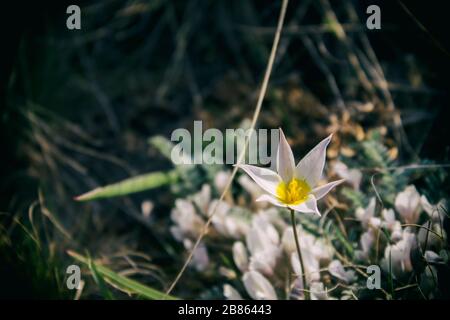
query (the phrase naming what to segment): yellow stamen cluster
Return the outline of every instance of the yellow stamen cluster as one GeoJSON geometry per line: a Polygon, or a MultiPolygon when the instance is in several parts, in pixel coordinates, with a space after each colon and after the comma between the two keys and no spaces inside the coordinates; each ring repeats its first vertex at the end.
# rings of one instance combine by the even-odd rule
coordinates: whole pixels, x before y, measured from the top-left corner
{"type": "Polygon", "coordinates": [[[288,184],[282,182],[277,186],[276,193],[279,200],[283,203],[289,205],[297,205],[307,200],[308,196],[311,191],[311,188],[308,183],[304,180],[300,180],[294,177],[288,184]]]}

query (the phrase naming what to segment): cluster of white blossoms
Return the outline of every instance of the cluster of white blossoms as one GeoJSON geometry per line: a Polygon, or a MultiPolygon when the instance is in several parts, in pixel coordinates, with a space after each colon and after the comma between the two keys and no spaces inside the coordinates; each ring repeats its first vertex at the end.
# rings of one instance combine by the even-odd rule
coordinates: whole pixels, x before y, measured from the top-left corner
{"type": "MultiPolygon", "coordinates": [[[[175,206],[171,213],[171,218],[174,224],[170,230],[175,239],[183,243],[186,249],[190,250],[201,233],[208,217],[216,206],[215,214],[212,220],[213,232],[213,236],[235,239],[241,238],[248,232],[249,226],[248,221],[240,214],[240,210],[236,210],[232,213],[232,203],[224,201],[220,201],[211,197],[211,186],[205,183],[200,191],[187,199],[176,199],[175,206]]],[[[209,264],[209,257],[207,249],[204,243],[201,243],[194,254],[192,265],[199,271],[205,270],[209,264]]],[[[221,185],[216,183],[216,188],[219,189],[221,185]]]]}
{"type": "MultiPolygon", "coordinates": [[[[317,187],[325,165],[326,148],[331,140],[331,136],[322,141],[295,166],[292,151],[281,131],[277,160],[277,172],[249,165],[240,165],[252,179],[244,175],[238,179],[239,184],[250,194],[252,200],[259,204],[251,214],[244,218],[242,211],[229,193],[221,203],[211,199],[211,187],[204,185],[201,191],[188,199],[178,199],[170,217],[175,224],[171,229],[172,233],[177,240],[183,243],[186,249],[191,249],[194,241],[200,234],[207,218],[211,213],[212,208],[217,207],[212,220],[212,229],[209,233],[213,241],[229,239],[236,240],[231,248],[234,264],[241,274],[240,278],[248,296],[254,299],[304,298],[304,287],[301,266],[296,248],[292,226],[285,222],[285,213],[276,207],[288,208],[299,212],[320,215],[316,202],[323,197],[334,187],[340,184],[343,180],[333,182],[317,187]],[[277,206],[263,210],[270,203],[277,206]]],[[[333,247],[297,226],[300,235],[299,244],[301,248],[308,290],[312,299],[325,299],[329,297],[325,286],[321,279],[321,270],[324,269],[335,278],[346,283],[352,282],[355,277],[354,271],[346,271],[339,260],[333,260],[333,247]]],[[[192,265],[199,271],[205,270],[209,264],[208,250],[203,242],[194,254],[192,265]]],[[[219,172],[214,180],[215,189],[221,194],[229,177],[227,172],[219,172]]],[[[228,283],[224,288],[224,295],[230,299],[239,299],[242,295],[228,283]]],[[[229,275],[237,274],[232,270],[227,271],[222,268],[222,273],[229,275]]]]}
{"type": "MultiPolygon", "coordinates": [[[[227,192],[223,201],[219,202],[211,194],[222,194],[230,176],[230,172],[222,171],[217,174],[212,185],[204,184],[200,192],[185,199],[178,199],[171,215],[173,223],[171,230],[174,237],[190,250],[203,229],[208,218],[215,211],[208,233],[194,254],[191,266],[200,272],[219,264],[218,274],[228,279],[223,287],[223,295],[228,299],[306,299],[304,290],[308,290],[310,299],[347,299],[356,297],[353,292],[366,287],[366,278],[357,272],[357,266],[379,265],[385,274],[389,274],[397,281],[407,279],[415,272],[413,257],[415,250],[427,266],[418,279],[424,295],[431,297],[435,287],[436,269],[432,264],[442,259],[438,254],[446,238],[442,225],[445,210],[442,203],[433,205],[411,185],[396,195],[394,207],[377,210],[377,198],[371,198],[367,207],[354,209],[354,216],[359,222],[357,243],[349,244],[355,249],[353,259],[341,256],[331,239],[297,225],[304,270],[298,256],[293,227],[288,221],[287,209],[309,215],[308,219],[314,223],[322,219],[316,202],[344,180],[336,181],[318,186],[325,164],[326,148],[332,136],[323,140],[295,166],[292,151],[281,131],[276,173],[268,169],[245,165],[240,166],[250,177],[243,175],[236,180],[247,194],[246,201],[242,201],[242,194],[227,192]],[[220,265],[220,261],[210,259],[210,255],[232,258],[232,264],[220,265]],[[305,274],[306,286],[302,281],[305,274]]],[[[359,190],[362,177],[361,171],[350,169],[340,162],[333,167],[334,172],[347,181],[355,190],[359,190]]],[[[349,218],[352,210],[344,215],[349,218]]]]}
{"type": "MultiPolygon", "coordinates": [[[[255,299],[304,299],[299,259],[296,250],[292,226],[285,222],[285,213],[276,208],[262,209],[257,209],[249,215],[242,215],[243,209],[232,203],[224,201],[218,204],[216,213],[213,218],[208,239],[213,243],[234,241],[230,252],[223,252],[232,256],[236,270],[221,268],[221,273],[226,275],[233,281],[241,281],[248,297],[255,299]]],[[[346,271],[339,260],[334,260],[334,248],[330,245],[303,229],[299,231],[307,283],[313,299],[326,299],[330,298],[322,280],[323,269],[337,279],[346,283],[351,283],[355,277],[354,271],[346,271]]],[[[204,185],[200,192],[187,199],[178,199],[171,215],[174,224],[171,229],[173,236],[189,250],[200,233],[212,208],[217,200],[211,198],[211,189],[210,185],[204,185]]],[[[192,267],[199,271],[204,271],[211,265],[207,246],[204,241],[196,251],[192,263],[192,267]]],[[[242,299],[243,294],[238,292],[231,284],[225,284],[224,289],[224,296],[229,299],[242,299]]],[[[256,186],[247,181],[241,186],[251,195],[256,186]]],[[[216,178],[215,188],[220,189],[221,185],[216,178]]],[[[226,172],[220,172],[218,176],[226,175],[226,172]]]]}
{"type": "MultiPolygon", "coordinates": [[[[304,299],[300,264],[298,256],[292,227],[284,222],[277,209],[270,209],[253,216],[251,227],[245,238],[245,241],[236,241],[233,245],[233,261],[242,273],[242,281],[247,293],[251,298],[260,300],[288,298],[293,299],[304,299]]],[[[321,270],[324,269],[337,278],[347,282],[352,280],[355,274],[346,272],[339,260],[333,260],[334,251],[332,246],[317,238],[304,230],[299,230],[300,237],[299,241],[303,257],[307,283],[312,299],[325,299],[329,298],[321,277],[321,270]]],[[[241,297],[234,288],[227,284],[224,288],[224,294],[229,299],[237,299],[241,297]]]]}
{"type": "MultiPolygon", "coordinates": [[[[304,299],[303,287],[299,259],[297,254],[292,226],[286,222],[286,212],[274,207],[264,209],[256,208],[254,212],[243,214],[244,209],[237,205],[231,197],[218,204],[207,239],[199,247],[195,253],[191,266],[201,272],[212,266],[208,253],[208,242],[233,244],[227,249],[224,245],[223,254],[233,258],[234,268],[221,267],[220,273],[228,278],[229,282],[222,287],[225,298],[234,300],[249,297],[253,299],[304,299]]],[[[355,255],[355,263],[379,265],[386,273],[390,272],[395,279],[407,279],[413,271],[412,251],[420,247],[427,262],[432,263],[440,260],[438,253],[446,236],[441,227],[443,216],[442,204],[431,205],[425,196],[421,196],[414,186],[409,186],[395,197],[395,209],[383,209],[377,214],[375,198],[370,199],[369,204],[366,208],[356,208],[355,218],[360,222],[362,232],[355,255]]],[[[299,240],[304,263],[307,285],[312,299],[343,299],[347,298],[343,291],[328,291],[338,283],[348,287],[360,287],[365,285],[365,279],[337,259],[334,247],[323,238],[317,237],[298,226],[299,240]]],[[[187,250],[191,249],[194,241],[199,236],[208,216],[218,200],[211,197],[211,186],[205,184],[200,192],[186,199],[178,199],[171,215],[174,224],[171,229],[173,236],[184,245],[187,250]]],[[[433,290],[436,273],[435,267],[431,265],[425,269],[420,281],[425,295],[433,290]]],[[[258,187],[251,181],[246,181],[242,186],[252,199],[258,187]]],[[[213,187],[219,192],[222,186],[220,179],[228,177],[229,173],[220,171],[213,187]]]]}
{"type": "Polygon", "coordinates": [[[442,227],[445,212],[444,201],[432,206],[424,195],[420,195],[415,186],[411,185],[396,195],[394,209],[382,208],[380,216],[376,216],[376,198],[371,198],[368,205],[365,209],[359,207],[356,211],[356,217],[360,222],[364,231],[360,238],[360,249],[356,251],[356,258],[360,261],[371,261],[382,266],[385,272],[390,273],[394,279],[407,279],[411,274],[414,268],[414,250],[422,257],[427,266],[424,271],[424,275],[420,280],[420,284],[423,291],[427,288],[431,290],[435,284],[433,279],[437,278],[437,270],[432,264],[440,260],[438,253],[445,243],[446,235],[442,227]],[[382,251],[384,246],[384,252],[381,261],[377,261],[378,255],[377,251],[382,251]]]}

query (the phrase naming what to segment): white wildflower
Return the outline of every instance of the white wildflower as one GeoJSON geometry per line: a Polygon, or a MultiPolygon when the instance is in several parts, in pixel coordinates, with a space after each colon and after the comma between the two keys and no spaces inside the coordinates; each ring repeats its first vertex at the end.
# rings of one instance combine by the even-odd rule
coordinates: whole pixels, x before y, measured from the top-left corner
{"type": "Polygon", "coordinates": [[[272,275],[278,259],[279,259],[281,253],[281,249],[279,246],[279,236],[277,231],[270,222],[268,222],[263,216],[257,216],[253,218],[252,227],[247,234],[246,239],[247,246],[251,254],[249,268],[260,272],[266,275],[272,275]]]}
{"type": "Polygon", "coordinates": [[[395,199],[395,207],[405,223],[410,224],[417,224],[421,210],[421,199],[420,195],[416,189],[414,185],[411,185],[406,187],[404,191],[400,192],[395,199]]]}
{"type": "Polygon", "coordinates": [[[196,212],[194,205],[190,201],[183,199],[177,199],[175,203],[175,207],[171,213],[171,218],[175,225],[170,229],[174,237],[179,241],[183,241],[185,237],[192,238],[196,238],[201,232],[204,225],[204,221],[196,212]]]}
{"type": "Polygon", "coordinates": [[[217,190],[220,194],[224,191],[231,174],[230,173],[229,171],[219,171],[214,178],[214,185],[217,190]]]}
{"type": "Polygon", "coordinates": [[[329,265],[328,267],[330,274],[346,283],[350,283],[356,280],[356,276],[355,271],[351,270],[345,271],[345,270],[342,264],[339,260],[333,260],[329,265]]]}
{"type": "Polygon", "coordinates": [[[360,170],[354,169],[349,169],[343,162],[337,161],[334,166],[333,169],[340,178],[344,179],[352,185],[355,190],[359,190],[361,181],[362,179],[362,174],[360,170]]]}
{"type": "Polygon", "coordinates": [[[384,258],[383,259],[382,264],[384,268],[387,272],[391,271],[395,277],[400,278],[407,273],[411,272],[413,269],[411,260],[410,256],[411,250],[416,240],[416,236],[407,229],[405,229],[402,235],[402,239],[396,243],[392,245],[388,245],[385,250],[384,258]]]}
{"type": "Polygon", "coordinates": [[[295,211],[320,215],[317,205],[317,201],[323,197],[333,188],[345,180],[340,180],[329,183],[319,187],[316,187],[321,177],[325,165],[326,155],[326,149],[331,139],[331,135],[322,141],[314,148],[295,166],[293,154],[291,149],[281,129],[280,130],[280,142],[278,147],[277,160],[277,173],[269,169],[250,165],[239,165],[259,186],[267,192],[256,200],[259,201],[266,201],[281,207],[287,207],[295,211]]]}
{"type": "Polygon", "coordinates": [[[369,256],[370,252],[374,245],[375,241],[375,237],[374,230],[372,229],[367,230],[369,231],[364,232],[361,236],[360,240],[360,244],[361,250],[356,250],[355,253],[357,259],[360,260],[367,260],[369,256]]]}
{"type": "Polygon", "coordinates": [[[370,200],[368,205],[365,209],[361,208],[357,208],[355,214],[357,219],[361,222],[364,229],[368,229],[370,227],[375,229],[380,227],[381,223],[381,219],[374,217],[376,206],[376,200],[373,196],[370,200]]]}

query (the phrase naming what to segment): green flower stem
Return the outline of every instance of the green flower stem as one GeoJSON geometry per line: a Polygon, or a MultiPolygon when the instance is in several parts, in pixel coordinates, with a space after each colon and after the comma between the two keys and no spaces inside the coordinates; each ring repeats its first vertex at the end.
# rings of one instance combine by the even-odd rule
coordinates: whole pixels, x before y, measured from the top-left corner
{"type": "Polygon", "coordinates": [[[306,270],[305,270],[302,256],[297,232],[295,216],[295,211],[291,209],[290,208],[291,214],[291,218],[294,235],[296,246],[297,252],[298,254],[301,267],[301,273],[302,277],[305,300],[309,300],[310,299],[309,294],[309,292],[307,288],[306,277],[306,270]]]}

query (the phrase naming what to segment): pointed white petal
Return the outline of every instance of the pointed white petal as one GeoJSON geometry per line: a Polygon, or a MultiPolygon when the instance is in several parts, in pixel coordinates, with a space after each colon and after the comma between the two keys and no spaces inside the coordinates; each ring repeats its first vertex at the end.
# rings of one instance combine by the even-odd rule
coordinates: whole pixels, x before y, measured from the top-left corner
{"type": "Polygon", "coordinates": [[[424,255],[425,260],[429,263],[440,263],[442,262],[442,258],[436,253],[432,251],[428,250],[427,250],[424,255]]]}
{"type": "Polygon", "coordinates": [[[252,227],[261,230],[262,234],[268,239],[269,239],[271,243],[277,246],[278,246],[279,242],[279,234],[277,230],[274,226],[272,221],[270,221],[268,217],[263,215],[264,214],[255,215],[252,221],[252,227]]]}
{"type": "Polygon", "coordinates": [[[228,284],[225,284],[223,287],[223,294],[226,298],[228,300],[243,300],[241,296],[237,290],[235,288],[228,284]]]}
{"type": "Polygon", "coordinates": [[[249,269],[251,271],[257,271],[264,275],[269,276],[269,277],[273,275],[275,270],[276,265],[282,252],[280,247],[275,246],[270,246],[261,251],[257,252],[251,256],[250,260],[249,269]]]}
{"type": "Polygon", "coordinates": [[[274,197],[267,194],[263,194],[265,195],[262,195],[255,200],[256,202],[260,202],[265,201],[270,203],[276,206],[285,207],[286,207],[286,205],[282,203],[274,197]]]}
{"type": "Polygon", "coordinates": [[[293,154],[290,146],[289,145],[281,128],[279,129],[280,135],[280,139],[278,147],[277,158],[277,171],[281,178],[287,183],[293,178],[295,167],[295,163],[293,154]]]}
{"type": "Polygon", "coordinates": [[[269,193],[276,196],[276,189],[280,182],[282,181],[278,174],[269,169],[248,165],[242,164],[238,166],[245,171],[260,187],[269,193]]]}
{"type": "Polygon", "coordinates": [[[266,223],[256,222],[256,224],[254,219],[251,228],[246,235],[246,246],[251,254],[252,256],[258,252],[264,251],[268,248],[273,247],[277,247],[279,242],[279,236],[276,229],[272,224],[266,223]]]}
{"type": "Polygon", "coordinates": [[[249,271],[244,274],[243,279],[244,285],[248,293],[253,299],[258,300],[277,300],[277,296],[275,290],[270,282],[260,273],[256,271],[249,271]]]}
{"type": "Polygon", "coordinates": [[[395,207],[398,212],[405,222],[413,224],[417,223],[420,213],[420,205],[421,207],[420,199],[420,195],[414,185],[408,185],[403,192],[398,193],[395,199],[395,207]]]}
{"type": "Polygon", "coordinates": [[[289,205],[288,207],[296,211],[304,213],[313,213],[318,215],[321,216],[321,215],[317,207],[317,201],[314,195],[310,195],[308,200],[298,205],[289,205]]]}
{"type": "Polygon", "coordinates": [[[330,135],[313,148],[298,164],[295,170],[296,177],[300,179],[305,179],[312,188],[316,185],[320,178],[322,174],[324,168],[326,157],[326,149],[331,140],[332,135],[330,135]]]}
{"type": "MultiPolygon", "coordinates": [[[[290,254],[294,252],[296,252],[296,244],[293,229],[291,226],[287,226],[289,227],[286,227],[283,233],[281,243],[282,248],[288,253],[290,254]]],[[[300,236],[299,242],[302,249],[305,245],[306,241],[304,241],[305,239],[305,235],[303,232],[303,228],[299,225],[297,225],[297,232],[300,236]]]]}
{"type": "Polygon", "coordinates": [[[247,270],[248,264],[248,257],[247,250],[245,246],[241,241],[236,241],[233,245],[232,249],[233,259],[235,263],[239,270],[243,272],[247,270]]]}
{"type": "Polygon", "coordinates": [[[335,187],[345,181],[345,179],[341,179],[341,180],[334,181],[313,189],[312,192],[315,196],[317,200],[321,199],[323,197],[328,193],[335,187]]]}

